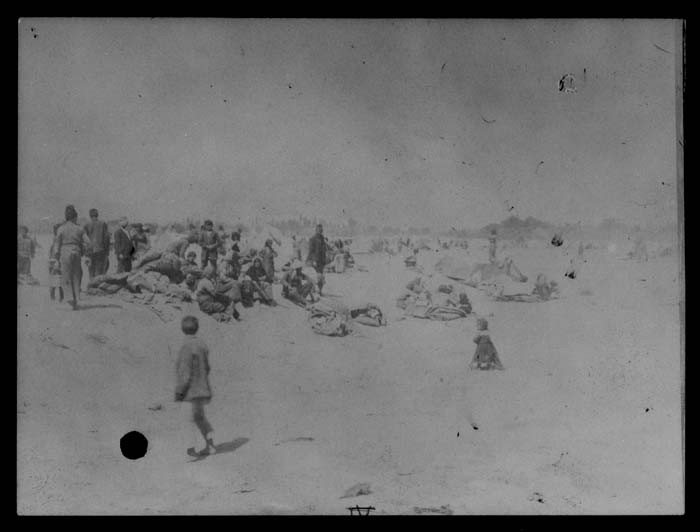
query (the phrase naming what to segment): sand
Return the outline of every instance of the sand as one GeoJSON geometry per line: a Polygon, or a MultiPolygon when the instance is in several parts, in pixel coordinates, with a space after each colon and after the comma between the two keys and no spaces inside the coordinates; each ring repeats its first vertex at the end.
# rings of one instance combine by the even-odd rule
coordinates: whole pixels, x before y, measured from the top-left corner
{"type": "Polygon", "coordinates": [[[357,326],[358,334],[336,339],[314,334],[306,322],[306,312],[281,299],[279,285],[274,286],[280,307],[243,309],[241,323],[218,323],[189,308],[201,317],[201,335],[210,345],[214,398],[207,411],[220,442],[228,443],[231,451],[194,462],[185,454],[181,405],[173,403],[174,355],[181,338],[178,321],[166,323],[148,309],[114,297],[85,297],[79,312],[49,300],[44,260],[35,260],[32,271],[44,286],[18,286],[18,513],[23,514],[349,514],[348,506],[374,506],[376,514],[452,513],[457,514],[655,514],[683,512],[678,257],[655,258],[644,264],[627,260],[603,248],[587,251],[583,268],[576,280],[568,280],[545,247],[508,250],[522,271],[530,277],[542,272],[561,283],[561,299],[535,304],[492,302],[474,289],[467,290],[477,313],[488,317],[493,341],[506,368],[503,372],[467,371],[474,349],[475,319],[471,318],[443,323],[402,317],[394,302],[404,284],[417,274],[406,269],[400,256],[358,254],[355,261],[369,270],[327,275],[327,298],[363,300],[379,304],[389,319],[388,327],[357,326]],[[118,439],[131,430],[141,431],[150,441],[147,455],[133,462],[122,456],[118,439]],[[341,498],[352,485],[368,482],[371,494],[341,498]]]}

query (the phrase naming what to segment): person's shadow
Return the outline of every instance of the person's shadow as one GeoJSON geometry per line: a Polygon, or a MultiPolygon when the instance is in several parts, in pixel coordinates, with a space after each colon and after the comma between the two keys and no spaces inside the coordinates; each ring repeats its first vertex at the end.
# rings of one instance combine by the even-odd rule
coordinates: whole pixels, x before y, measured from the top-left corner
{"type": "Polygon", "coordinates": [[[241,437],[242,438],[237,438],[229,442],[226,442],[215,445],[216,453],[212,455],[202,454],[196,454],[194,447],[187,448],[187,454],[195,459],[190,462],[194,462],[202,460],[210,456],[215,456],[232,452],[236,450],[249,441],[249,438],[241,437]]]}

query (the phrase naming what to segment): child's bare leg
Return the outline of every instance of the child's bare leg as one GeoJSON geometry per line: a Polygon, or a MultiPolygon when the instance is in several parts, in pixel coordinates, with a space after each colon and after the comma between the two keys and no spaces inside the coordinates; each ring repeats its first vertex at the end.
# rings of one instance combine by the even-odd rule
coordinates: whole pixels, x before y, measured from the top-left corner
{"type": "Polygon", "coordinates": [[[181,402],[182,412],[182,417],[185,427],[182,433],[181,432],[182,439],[181,443],[186,450],[191,448],[196,452],[201,443],[199,430],[194,422],[193,415],[193,407],[186,401],[181,402]]]}
{"type": "Polygon", "coordinates": [[[193,419],[201,434],[206,444],[206,450],[210,453],[216,453],[213,440],[213,428],[206,417],[204,409],[205,400],[195,399],[192,403],[193,419]]]}

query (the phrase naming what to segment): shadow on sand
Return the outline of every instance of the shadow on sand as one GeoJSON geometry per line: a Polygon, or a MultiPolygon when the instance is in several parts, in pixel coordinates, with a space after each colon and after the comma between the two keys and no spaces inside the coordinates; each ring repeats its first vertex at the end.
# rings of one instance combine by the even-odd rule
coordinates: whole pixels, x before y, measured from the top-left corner
{"type": "Polygon", "coordinates": [[[194,462],[202,460],[210,456],[216,456],[222,454],[229,453],[234,451],[249,441],[249,438],[241,437],[243,438],[237,438],[229,442],[222,443],[215,446],[216,454],[212,455],[202,455],[196,454],[194,448],[191,447],[187,449],[187,454],[195,459],[189,462],[194,462]]]}
{"type": "Polygon", "coordinates": [[[83,310],[87,310],[99,308],[123,308],[123,306],[116,304],[84,304],[78,303],[75,309],[78,311],[83,310]]]}

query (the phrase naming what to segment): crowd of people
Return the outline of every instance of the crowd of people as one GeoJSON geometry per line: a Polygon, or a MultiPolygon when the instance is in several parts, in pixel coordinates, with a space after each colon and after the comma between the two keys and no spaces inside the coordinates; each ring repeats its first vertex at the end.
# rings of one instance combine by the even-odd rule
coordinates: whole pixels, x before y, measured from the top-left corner
{"type": "MultiPolygon", "coordinates": [[[[282,297],[304,308],[322,296],[326,281],[324,273],[328,268],[341,274],[347,266],[351,257],[342,240],[331,243],[323,233],[323,227],[319,224],[308,242],[308,253],[303,257],[301,239],[293,236],[293,257],[283,265],[275,265],[280,253],[275,248],[275,239],[269,237],[260,249],[241,250],[241,231],[226,233],[222,225],[215,229],[212,220],[207,220],[198,228],[190,223],[187,234],[169,244],[162,250],[152,250],[150,229],[139,223],[130,223],[126,217],[120,218],[114,231],[110,232],[108,224],[100,218],[97,209],[89,209],[89,222],[83,225],[78,224],[78,212],[72,204],[65,208],[64,221],[53,226],[53,238],[48,259],[50,299],[67,300],[73,309],[77,309],[83,283],[83,267],[87,269],[90,282],[107,275],[110,269],[110,253],[117,260],[114,269],[117,275],[152,271],[163,272],[173,281],[189,291],[203,313],[240,320],[237,304],[249,307],[256,301],[269,306],[277,306],[272,285],[280,283],[282,297]],[[307,267],[313,269],[312,277],[303,271],[307,267]],[[281,275],[277,275],[278,266],[282,266],[281,275]]],[[[38,244],[29,234],[28,228],[21,225],[18,236],[18,279],[31,279],[31,262],[35,257],[38,244]]]]}
{"type": "MultiPolygon", "coordinates": [[[[152,249],[149,228],[139,223],[129,224],[128,218],[121,218],[112,234],[108,224],[100,219],[97,209],[89,209],[89,223],[80,226],[75,206],[70,205],[65,208],[64,222],[53,226],[53,238],[48,259],[51,299],[68,300],[73,310],[78,308],[85,263],[90,280],[107,276],[110,268],[110,254],[114,252],[116,275],[133,275],[139,272],[165,272],[170,280],[188,291],[200,310],[221,320],[240,319],[237,303],[249,308],[256,300],[263,305],[277,306],[272,287],[280,283],[282,298],[307,309],[319,300],[326,284],[325,271],[343,272],[352,261],[347,245],[341,239],[330,243],[319,223],[308,242],[308,253],[296,235],[292,239],[292,255],[286,264],[276,264],[280,254],[275,248],[275,239],[269,237],[260,249],[241,250],[241,231],[226,233],[223,227],[214,228],[212,220],[206,220],[199,229],[190,224],[187,233],[160,250],[152,249]]],[[[197,318],[188,314],[182,321],[182,330],[186,337],[178,356],[175,401],[189,402],[188,416],[202,437],[205,447],[196,453],[216,453],[212,426],[205,417],[204,408],[212,396],[208,380],[209,366],[207,345],[195,335],[199,327],[197,318]]],[[[504,369],[490,337],[486,320],[480,317],[477,321],[476,349],[470,367],[474,369],[504,369]]],[[[25,227],[21,225],[18,237],[18,276],[31,277],[31,262],[38,246],[25,227]]],[[[469,314],[473,311],[465,293],[453,294],[450,286],[441,286],[436,297],[445,296],[444,309],[469,314]]],[[[497,263],[497,240],[495,231],[489,237],[489,264],[497,263]]],[[[427,292],[420,278],[406,286],[409,296],[427,292]]],[[[414,260],[419,248],[407,238],[399,240],[399,247],[412,250],[414,260]]]]}

